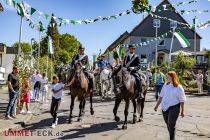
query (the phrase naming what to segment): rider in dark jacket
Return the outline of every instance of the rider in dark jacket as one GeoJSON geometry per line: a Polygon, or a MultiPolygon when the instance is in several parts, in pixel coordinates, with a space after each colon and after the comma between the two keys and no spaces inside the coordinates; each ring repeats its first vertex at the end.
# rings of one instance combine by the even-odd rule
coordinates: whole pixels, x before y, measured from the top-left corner
{"type": "MultiPolygon", "coordinates": [[[[136,98],[140,98],[140,99],[144,98],[144,95],[142,93],[142,83],[140,77],[138,73],[138,71],[141,67],[140,64],[140,60],[139,56],[135,54],[135,49],[136,49],[134,45],[129,45],[129,54],[125,57],[124,62],[123,68],[124,67],[126,67],[131,74],[132,75],[134,76],[136,81],[136,85],[138,92],[136,94],[136,98]]],[[[116,86],[116,81],[114,77],[119,70],[118,68],[113,74],[112,77],[113,77],[114,87],[114,92],[118,93],[116,86]]]]}
{"type": "Polygon", "coordinates": [[[91,88],[94,92],[96,90],[95,87],[94,81],[93,80],[93,76],[89,73],[87,68],[88,68],[89,61],[88,57],[84,52],[85,48],[81,45],[79,47],[79,54],[78,54],[73,57],[72,64],[73,68],[75,64],[75,61],[80,61],[82,63],[83,67],[83,71],[85,75],[88,79],[90,83],[91,88]]]}
{"type": "Polygon", "coordinates": [[[129,54],[125,57],[124,61],[124,65],[122,66],[126,67],[131,74],[132,75],[135,77],[136,81],[136,85],[138,92],[136,93],[136,97],[138,98],[142,98],[144,97],[142,93],[142,85],[140,77],[138,71],[139,70],[141,69],[140,60],[139,56],[136,53],[135,55],[135,51],[136,47],[133,45],[129,45],[129,54]]]}

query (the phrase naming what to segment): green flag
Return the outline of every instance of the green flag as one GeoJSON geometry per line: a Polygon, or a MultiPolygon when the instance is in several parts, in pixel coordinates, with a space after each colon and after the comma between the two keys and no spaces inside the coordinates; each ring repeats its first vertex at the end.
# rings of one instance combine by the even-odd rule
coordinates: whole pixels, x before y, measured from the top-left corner
{"type": "Polygon", "coordinates": [[[49,16],[49,15],[45,13],[44,15],[46,19],[47,20],[49,16]]]}
{"type": "Polygon", "coordinates": [[[18,16],[19,14],[22,18],[23,17],[27,15],[24,5],[21,3],[17,3],[17,10],[18,16]]]}
{"type": "Polygon", "coordinates": [[[33,15],[36,11],[37,10],[31,7],[31,10],[30,15],[33,15]]]}

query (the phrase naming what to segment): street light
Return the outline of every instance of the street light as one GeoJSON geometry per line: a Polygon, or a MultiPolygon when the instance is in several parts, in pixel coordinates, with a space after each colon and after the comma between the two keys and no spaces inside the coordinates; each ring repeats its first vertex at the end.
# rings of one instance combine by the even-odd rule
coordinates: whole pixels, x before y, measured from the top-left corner
{"type": "Polygon", "coordinates": [[[33,38],[31,38],[31,52],[30,56],[31,54],[30,61],[30,65],[32,68],[32,61],[33,51],[32,44],[33,46],[33,41],[35,41],[35,39],[33,38]]]}
{"type": "MultiPolygon", "coordinates": [[[[153,27],[157,28],[156,29],[156,37],[157,39],[158,32],[158,28],[160,28],[160,19],[154,19],[153,23],[153,27]]],[[[157,40],[156,38],[156,42],[155,55],[155,65],[157,68],[157,57],[158,59],[157,51],[157,47],[158,45],[157,40]]]]}
{"type": "Polygon", "coordinates": [[[177,28],[177,21],[171,21],[170,24],[170,28],[174,29],[173,30],[172,39],[170,49],[169,56],[168,67],[170,67],[171,59],[171,55],[172,49],[174,38],[175,29],[177,28]]]}

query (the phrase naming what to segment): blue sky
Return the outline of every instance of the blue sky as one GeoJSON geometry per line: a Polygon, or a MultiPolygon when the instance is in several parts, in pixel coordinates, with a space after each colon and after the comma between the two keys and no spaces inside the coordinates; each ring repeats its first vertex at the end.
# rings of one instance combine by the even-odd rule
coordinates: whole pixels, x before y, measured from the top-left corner
{"type": "MultiPolygon", "coordinates": [[[[99,16],[108,16],[119,13],[131,8],[131,0],[23,0],[33,7],[42,12],[52,14],[50,13],[54,13],[56,17],[63,17],[63,18],[79,20],[84,19],[93,19],[99,16]]],[[[132,14],[125,16],[120,17],[115,20],[105,21],[101,21],[94,23],[90,24],[74,25],[69,25],[58,27],[60,33],[69,33],[73,35],[86,47],[86,51],[88,55],[92,55],[94,53],[99,53],[99,49],[102,49],[102,52],[117,38],[124,32],[127,30],[129,32],[138,24],[141,22],[143,15],[136,15],[132,13],[132,14]]],[[[0,41],[8,45],[9,46],[18,41],[20,18],[12,7],[5,6],[5,11],[2,13],[0,13],[0,41]]],[[[174,7],[178,10],[210,10],[210,1],[206,0],[199,0],[199,2],[189,5],[185,5],[174,7]]],[[[38,32],[30,28],[27,21],[24,21],[23,27],[22,42],[30,42],[31,38],[38,40],[38,32]]],[[[210,27],[202,31],[199,28],[198,32],[203,38],[201,42],[201,48],[210,48],[210,40],[209,36],[210,32],[210,27]]],[[[184,18],[192,25],[192,20],[195,15],[198,17],[201,22],[205,21],[210,19],[210,13],[206,13],[202,14],[184,14],[184,18]]],[[[163,0],[149,0],[151,5],[157,5],[163,0]]],[[[170,0],[171,3],[183,2],[189,0],[170,0]]],[[[42,16],[41,20],[44,22],[44,26],[47,26],[48,22],[42,16]]],[[[33,20],[38,21],[38,15],[34,14],[32,18],[33,20]]],[[[19,2],[21,1],[17,0],[19,2]]]]}

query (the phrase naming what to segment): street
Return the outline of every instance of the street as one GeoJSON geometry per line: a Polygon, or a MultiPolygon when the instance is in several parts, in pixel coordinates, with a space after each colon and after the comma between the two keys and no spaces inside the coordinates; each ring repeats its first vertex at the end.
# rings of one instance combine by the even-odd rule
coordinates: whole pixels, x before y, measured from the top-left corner
{"type": "MultiPolygon", "coordinates": [[[[19,130],[34,130],[33,136],[29,137],[14,136],[6,137],[1,137],[5,140],[7,139],[12,140],[27,140],[62,139],[78,139],[91,140],[95,139],[106,140],[137,140],[141,139],[148,140],[165,140],[169,139],[169,138],[166,126],[163,120],[162,114],[160,108],[156,113],[153,109],[155,104],[154,93],[148,93],[146,99],[144,115],[144,120],[135,124],[131,122],[133,114],[132,113],[132,104],[130,104],[129,115],[129,122],[127,131],[121,129],[124,117],[124,102],[121,103],[118,113],[122,121],[118,122],[114,122],[112,110],[114,105],[114,100],[101,100],[101,98],[97,97],[94,98],[94,108],[95,114],[91,117],[89,110],[89,101],[87,101],[86,108],[85,116],[81,122],[77,122],[77,117],[79,112],[78,101],[76,101],[75,107],[73,113],[74,116],[72,124],[67,124],[68,115],[69,115],[70,96],[67,94],[63,95],[61,106],[60,106],[58,118],[59,118],[58,124],[55,129],[52,129],[51,126],[52,119],[50,113],[49,114],[50,102],[46,103],[40,106],[40,112],[33,117],[26,125],[25,127],[20,127],[19,130]]],[[[177,131],[176,136],[178,140],[205,140],[210,139],[210,101],[209,103],[210,97],[208,96],[188,95],[186,105],[186,116],[183,118],[179,117],[177,124],[177,131]]]]}

